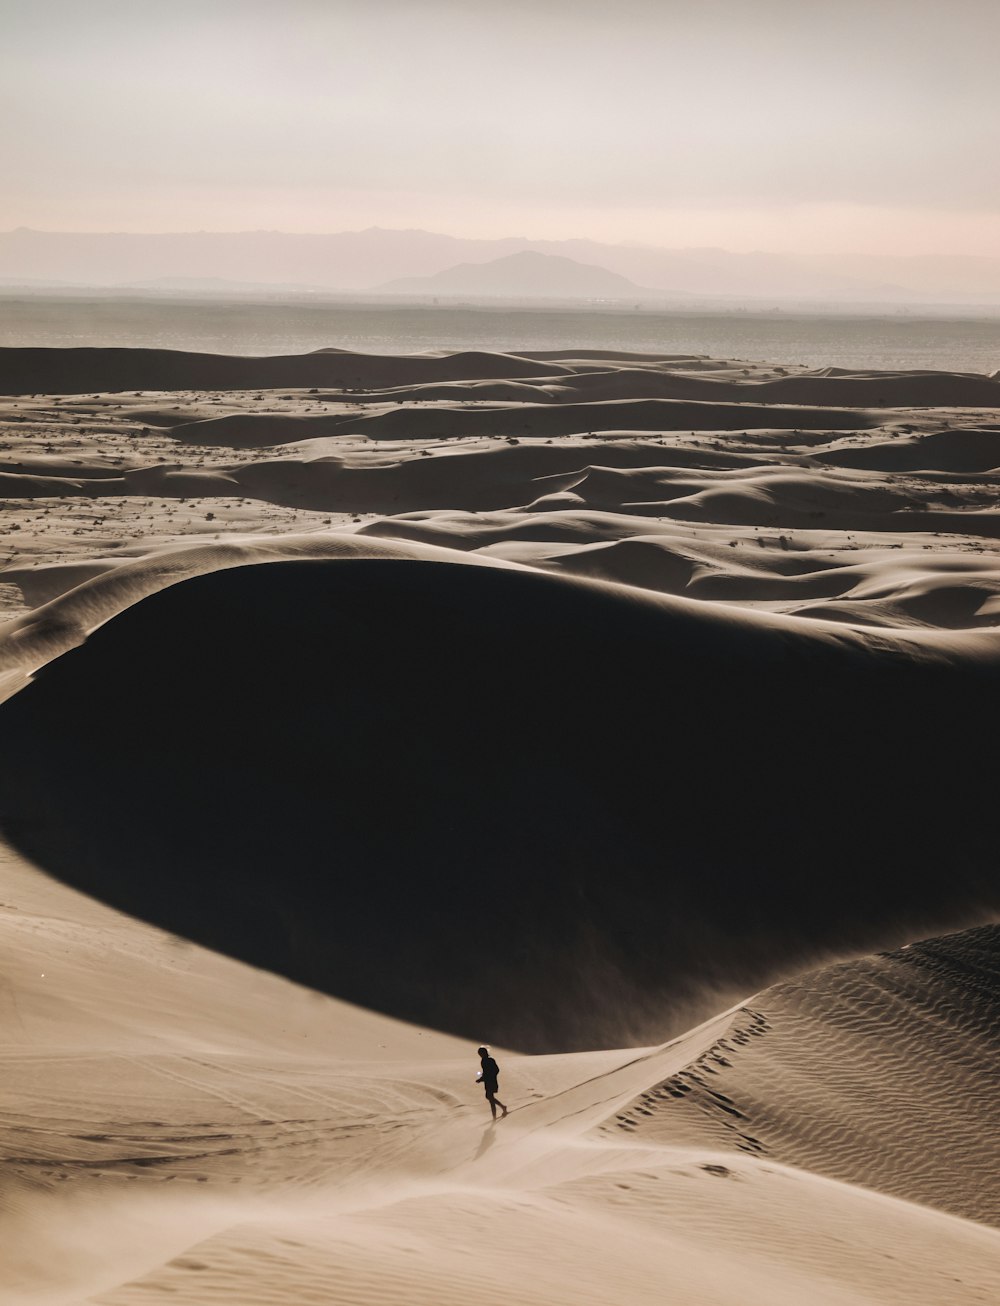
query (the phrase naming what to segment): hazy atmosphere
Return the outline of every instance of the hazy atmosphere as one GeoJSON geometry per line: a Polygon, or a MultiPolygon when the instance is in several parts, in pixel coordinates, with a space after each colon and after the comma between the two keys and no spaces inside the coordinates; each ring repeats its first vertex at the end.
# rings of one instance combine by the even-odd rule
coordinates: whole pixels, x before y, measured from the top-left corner
{"type": "Polygon", "coordinates": [[[89,231],[280,230],[321,233],[368,226],[421,227],[459,236],[516,236],[821,253],[954,254],[1000,256],[1000,169],[996,168],[1000,8],[990,0],[865,2],[623,0],[611,6],[589,0],[427,1],[290,0],[280,5],[249,0],[7,2],[3,4],[3,192],[0,226],[89,231]]]}
{"type": "Polygon", "coordinates": [[[994,742],[1000,734],[1000,0],[496,0],[0,0],[0,1304],[17,1306],[994,1306],[1000,1302],[1000,918],[994,742]]]}

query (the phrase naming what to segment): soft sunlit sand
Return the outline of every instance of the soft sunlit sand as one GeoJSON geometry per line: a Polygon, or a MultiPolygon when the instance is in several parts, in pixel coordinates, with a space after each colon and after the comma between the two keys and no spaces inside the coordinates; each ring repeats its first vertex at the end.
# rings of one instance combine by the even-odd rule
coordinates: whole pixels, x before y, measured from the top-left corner
{"type": "Polygon", "coordinates": [[[256,360],[132,350],[0,350],[5,546],[0,573],[0,819],[2,1300],[16,1306],[365,1303],[664,1303],[692,1306],[963,1306],[1000,1300],[996,1119],[1000,1074],[1000,907],[992,824],[1000,646],[1000,383],[984,376],[815,372],[714,359],[584,352],[376,357],[339,352],[256,360]],[[475,1075],[479,1042],[493,1043],[510,1116],[493,1126],[475,1075]]]}

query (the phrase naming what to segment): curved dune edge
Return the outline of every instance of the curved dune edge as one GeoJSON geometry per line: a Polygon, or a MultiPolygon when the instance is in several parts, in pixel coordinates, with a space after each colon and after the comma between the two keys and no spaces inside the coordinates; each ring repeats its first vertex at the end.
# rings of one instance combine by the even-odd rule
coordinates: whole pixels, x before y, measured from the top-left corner
{"type": "Polygon", "coordinates": [[[515,563],[457,555],[453,551],[429,545],[340,534],[234,538],[218,543],[170,548],[134,560],[111,559],[94,569],[94,574],[76,584],[77,574],[57,568],[51,584],[61,592],[23,617],[0,626],[0,671],[34,672],[56,657],[82,643],[91,632],[151,594],[194,577],[239,567],[283,560],[394,559],[458,562],[484,566],[517,567],[515,563]]]}
{"type": "Polygon", "coordinates": [[[675,1141],[689,1128],[695,1138],[712,1134],[724,1145],[751,1157],[768,1158],[995,1226],[1000,1225],[1000,1198],[994,1178],[995,1156],[989,1142],[1000,1083],[1000,925],[994,924],[819,970],[767,990],[738,1011],[724,1033],[684,1071],[636,1098],[610,1125],[643,1142],[665,1136],[675,1141]]]}
{"type": "Polygon", "coordinates": [[[997,918],[992,770],[978,761],[996,733],[1000,584],[997,544],[1000,411],[996,378],[838,371],[591,351],[372,358],[330,351],[297,359],[245,360],[128,350],[0,352],[4,553],[0,555],[0,770],[0,813],[12,838],[69,881],[155,922],[146,925],[55,881],[0,844],[2,1098],[0,1299],[18,1306],[267,1300],[277,1306],[406,1299],[421,1306],[676,1302],[680,1306],[956,1306],[1000,1300],[994,1123],[997,1084],[995,927],[788,978],[805,967],[997,918]],[[483,1039],[552,1055],[499,1054],[511,1117],[490,1129],[469,1053],[483,1039]],[[268,973],[156,929],[156,923],[273,969],[268,973]],[[795,408],[799,429],[750,425],[795,408]],[[734,428],[665,430],[681,416],[734,428]]]}
{"type": "MultiPolygon", "coordinates": [[[[948,601],[967,618],[981,608],[983,629],[974,634],[968,627],[951,634],[924,624],[902,628],[896,636],[877,635],[877,642],[886,647],[966,650],[974,658],[1000,649],[1000,577],[993,559],[956,555],[930,560],[917,551],[894,555],[887,565],[864,562],[788,574],[781,554],[771,575],[761,565],[741,577],[713,571],[712,562],[728,549],[708,536],[694,554],[690,542],[667,530],[627,537],[602,530],[602,513],[551,514],[549,543],[524,539],[523,520],[517,513],[431,513],[380,521],[355,533],[337,531],[279,535],[231,535],[217,542],[170,546],[134,557],[114,557],[82,563],[6,571],[34,602],[30,612],[0,625],[0,674],[15,671],[29,674],[85,640],[91,632],[147,596],[196,576],[274,561],[396,559],[545,572],[676,597],[684,605],[696,598],[733,598],[785,591],[795,604],[822,595],[878,596],[883,591],[898,609],[909,590],[928,612],[945,586],[948,601]]],[[[849,635],[833,605],[820,603],[783,625],[807,638],[821,630],[827,610],[848,639],[864,640],[869,615],[858,606],[860,625],[849,635]],[[812,619],[799,625],[795,618],[808,612],[812,619]]],[[[756,626],[782,625],[782,611],[715,609],[756,626]]],[[[948,614],[940,609],[937,624],[948,626],[948,614]]]]}
{"type": "MultiPolygon", "coordinates": [[[[910,932],[960,924],[999,906],[989,825],[993,778],[974,763],[982,737],[994,731],[1000,656],[996,633],[899,635],[751,613],[526,569],[390,557],[344,557],[241,565],[183,580],[133,603],[0,708],[0,822],[21,848],[68,881],[173,931],[357,1003],[473,1037],[483,1017],[508,1045],[539,1049],[608,1045],[626,1024],[638,1041],[695,985],[745,991],[819,951],[890,943],[910,932]],[[475,955],[475,985],[455,983],[475,955]],[[399,965],[377,964],[386,949],[399,965]]],[[[121,603],[113,573],[88,582],[51,607],[72,613],[82,593],[121,603]]],[[[74,638],[96,612],[77,609],[74,638]]]]}
{"type": "Polygon", "coordinates": [[[415,389],[414,398],[431,397],[419,388],[444,382],[458,387],[488,380],[555,378],[552,398],[575,397],[588,390],[595,399],[614,399],[644,391],[647,398],[706,400],[724,397],[727,388],[737,403],[756,394],[769,403],[892,407],[997,405],[997,379],[976,374],[921,372],[847,372],[842,369],[806,370],[779,368],[749,380],[751,369],[739,363],[722,363],[699,356],[626,354],[591,350],[526,352],[521,354],[473,351],[387,356],[326,349],[299,356],[247,357],[144,348],[4,348],[0,349],[0,394],[79,394],[133,390],[213,390],[319,386],[376,393],[403,387],[415,389]]]}
{"type": "MultiPolygon", "coordinates": [[[[0,602],[15,613],[56,596],[60,574],[79,583],[124,558],[236,536],[331,530],[429,543],[693,597],[845,622],[896,628],[982,628],[996,624],[1000,592],[995,548],[1000,386],[984,378],[913,374],[812,372],[707,359],[615,355],[522,360],[550,375],[489,376],[523,370],[513,355],[443,355],[397,359],[332,354],[288,360],[220,360],[223,366],[348,366],[409,383],[382,389],[353,382],[337,388],[96,391],[64,396],[33,393],[3,404],[8,453],[0,465],[10,552],[0,572],[0,602]],[[822,425],[833,402],[849,402],[847,431],[822,425]],[[792,429],[753,429],[750,421],[790,421],[788,405],[804,400],[792,429]],[[665,430],[681,416],[699,427],[719,421],[733,430],[665,430]],[[976,384],[979,406],[962,408],[955,385],[976,384]],[[430,368],[460,377],[431,384],[409,377],[430,368]],[[622,429],[630,419],[653,429],[622,429]]],[[[48,368],[100,362],[102,351],[34,351],[48,368]]],[[[108,352],[114,367],[147,367],[149,351],[108,352]]],[[[190,364],[190,357],[154,353],[157,367],[190,364]]],[[[194,358],[209,373],[218,360],[194,358]]],[[[6,363],[29,363],[14,350],[6,363]]]]}
{"type": "Polygon", "coordinates": [[[477,354],[380,358],[332,352],[289,359],[220,359],[143,351],[58,351],[0,354],[0,370],[44,364],[55,378],[61,367],[98,366],[80,394],[24,393],[1,403],[5,451],[0,463],[7,551],[0,558],[0,613],[19,617],[78,584],[146,556],[153,571],[164,553],[311,533],[321,553],[330,534],[421,544],[723,604],[885,629],[990,630],[1000,619],[998,478],[1000,459],[1000,386],[994,380],[929,373],[819,372],[691,357],[556,354],[551,358],[477,354]],[[113,369],[200,367],[185,379],[223,388],[99,391],[104,365],[113,369]],[[341,368],[341,384],[264,388],[269,367],[341,368]],[[232,367],[247,388],[224,388],[232,367]]]}
{"type": "Polygon", "coordinates": [[[311,437],[362,434],[374,439],[418,438],[447,439],[504,435],[520,438],[537,439],[620,431],[662,432],[697,431],[797,430],[814,425],[841,431],[861,430],[878,425],[879,416],[863,409],[797,407],[747,402],[719,403],[665,399],[637,400],[626,398],[597,402],[538,406],[524,402],[514,407],[479,405],[394,408],[370,414],[315,418],[262,415],[231,415],[172,425],[171,434],[175,440],[203,446],[222,445],[239,448],[265,447],[311,437]]]}
{"type": "Polygon", "coordinates": [[[812,1300],[838,1306],[972,1306],[1000,1292],[1000,1242],[991,1177],[997,1162],[993,1117],[997,1084],[998,926],[812,972],[762,993],[662,1047],[544,1057],[500,1056],[509,1119],[491,1127],[472,1077],[476,1062],[468,1045],[323,998],[166,936],[60,886],[2,849],[4,900],[0,913],[9,997],[0,1024],[6,1045],[3,1182],[6,1242],[0,1277],[5,1302],[129,1306],[141,1301],[326,1300],[331,1292],[458,1306],[474,1288],[504,1303],[662,1303],[665,1287],[680,1306],[786,1306],[812,1300]],[[45,1083],[46,1118],[38,1117],[38,1080],[45,1083]]]}
{"type": "Polygon", "coordinates": [[[5,348],[0,351],[0,394],[84,394],[92,391],[218,389],[250,389],[265,386],[308,386],[321,385],[347,387],[385,383],[389,376],[395,384],[478,377],[543,377],[565,370],[560,364],[504,354],[472,351],[449,354],[409,356],[377,356],[325,349],[304,355],[258,358],[157,349],[84,347],[80,348],[5,348]]]}

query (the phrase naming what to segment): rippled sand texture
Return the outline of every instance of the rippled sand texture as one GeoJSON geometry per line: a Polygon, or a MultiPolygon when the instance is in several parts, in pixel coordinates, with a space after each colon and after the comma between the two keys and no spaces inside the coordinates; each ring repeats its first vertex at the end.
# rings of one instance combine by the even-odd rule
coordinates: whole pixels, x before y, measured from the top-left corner
{"type": "Polygon", "coordinates": [[[677,1302],[716,1306],[822,1303],[991,1303],[1000,1291],[996,1125],[1000,935],[992,926],[817,971],[768,989],[666,1046],[557,1056],[499,1054],[510,1117],[493,1127],[474,1083],[468,1045],[309,993],[118,916],[6,857],[1,922],[5,958],[2,1217],[5,1229],[0,1277],[6,1303],[373,1303],[397,1299],[447,1306],[482,1292],[503,1303],[677,1302]]]}
{"type": "Polygon", "coordinates": [[[462,354],[378,359],[332,350],[290,359],[234,359],[151,350],[0,350],[3,521],[0,742],[0,1298],[13,1306],[422,1303],[676,1303],[680,1306],[959,1306],[1000,1301],[997,1104],[1000,1087],[1000,886],[995,867],[995,770],[984,757],[1000,729],[1000,384],[987,376],[852,374],[687,357],[462,354]],[[493,1126],[474,1077],[479,1041],[497,1044],[509,1118],[493,1126]]]}
{"type": "Polygon", "coordinates": [[[91,576],[184,545],[308,531],[318,552],[347,535],[419,543],[701,599],[876,626],[967,628],[992,625],[997,617],[997,467],[1000,462],[1000,384],[986,377],[928,373],[843,375],[694,358],[463,355],[384,358],[327,352],[288,359],[236,359],[145,350],[7,350],[0,352],[3,435],[2,485],[8,541],[3,578],[9,611],[33,607],[91,576]]]}

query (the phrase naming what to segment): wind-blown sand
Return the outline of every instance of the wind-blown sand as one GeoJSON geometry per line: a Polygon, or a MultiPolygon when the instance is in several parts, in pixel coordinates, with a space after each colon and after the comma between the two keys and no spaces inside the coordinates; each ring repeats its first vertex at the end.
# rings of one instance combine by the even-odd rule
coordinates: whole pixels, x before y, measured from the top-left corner
{"type": "Polygon", "coordinates": [[[0,1299],[16,1303],[457,1303],[475,1295],[510,1303],[987,1303],[1000,1298],[997,1129],[1000,899],[992,824],[1000,651],[1000,384],[988,377],[822,373],[696,358],[555,353],[374,358],[327,351],[297,359],[228,359],[137,350],[1,350],[6,623],[0,629],[2,1023],[0,1299]],[[474,1082],[475,1045],[496,1043],[511,1117],[494,1127],[474,1082]]]}

